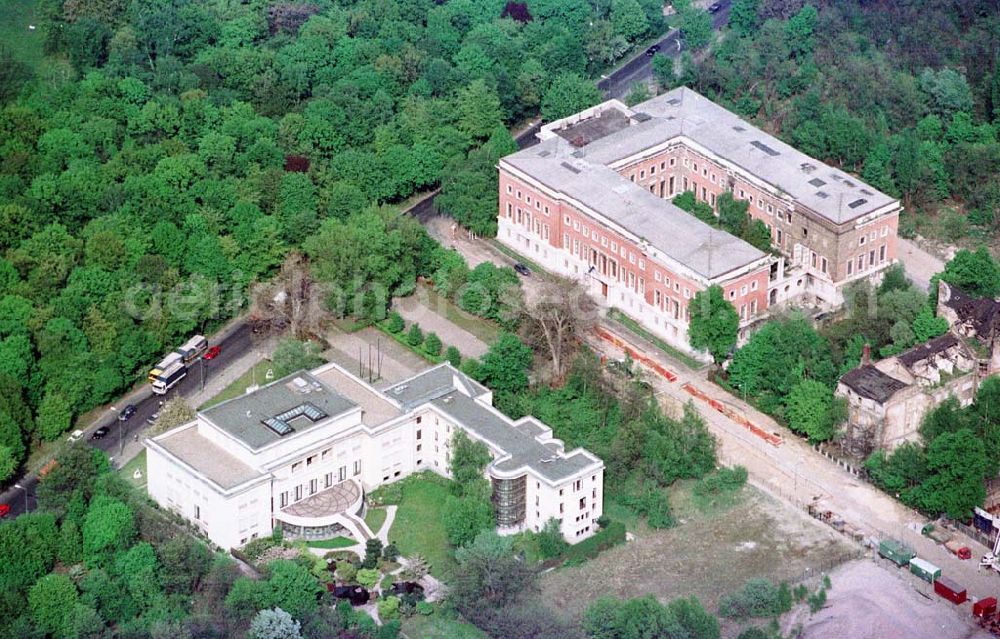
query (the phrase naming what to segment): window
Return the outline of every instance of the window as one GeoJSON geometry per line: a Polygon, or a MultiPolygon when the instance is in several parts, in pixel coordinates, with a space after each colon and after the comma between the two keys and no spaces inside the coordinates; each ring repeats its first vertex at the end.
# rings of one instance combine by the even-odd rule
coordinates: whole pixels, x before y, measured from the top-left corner
{"type": "MultiPolygon", "coordinates": [[[[764,208],[764,204],[763,200],[758,199],[757,204],[758,209],[763,210],[764,208]]],[[[752,202],[752,197],[751,200],[752,202]]]]}
{"type": "Polygon", "coordinates": [[[311,466],[315,460],[316,456],[311,456],[307,458],[306,463],[307,466],[311,466]]]}
{"type": "Polygon", "coordinates": [[[341,466],[338,471],[339,481],[345,481],[347,477],[347,467],[345,466],[341,466]]]}
{"type": "Polygon", "coordinates": [[[318,480],[316,479],[311,479],[309,483],[309,487],[310,495],[314,494],[317,492],[318,486],[318,480]]]}
{"type": "Polygon", "coordinates": [[[580,225],[578,221],[574,220],[573,223],[573,227],[574,231],[579,231],[580,229],[580,225]]]}
{"type": "Polygon", "coordinates": [[[326,473],[325,478],[325,487],[328,488],[332,486],[333,484],[333,474],[331,471],[330,473],[326,473]]]}
{"type": "Polygon", "coordinates": [[[729,295],[730,299],[733,300],[735,299],[736,295],[736,290],[734,289],[732,290],[730,290],[729,295]]]}
{"type": "Polygon", "coordinates": [[[740,290],[740,295],[743,296],[747,295],[748,289],[747,285],[743,285],[740,290]]]}
{"type": "Polygon", "coordinates": [[[767,209],[768,214],[773,214],[773,207],[769,202],[766,207],[767,209]]]}
{"type": "Polygon", "coordinates": [[[602,236],[601,239],[601,243],[602,247],[607,247],[608,245],[608,239],[606,236],[602,236]]]}
{"type": "Polygon", "coordinates": [[[792,216],[791,212],[787,212],[786,215],[786,220],[790,225],[792,222],[792,216]]]}
{"type": "Polygon", "coordinates": [[[631,182],[635,182],[635,174],[631,174],[633,175],[630,175],[630,180],[631,182]]]}
{"type": "Polygon", "coordinates": [[[757,311],[757,300],[755,299],[751,301],[750,310],[751,308],[751,314],[755,314],[757,311]]]}
{"type": "Polygon", "coordinates": [[[200,506],[198,505],[194,505],[194,517],[196,520],[200,520],[200,506]]]}
{"type": "Polygon", "coordinates": [[[509,194],[513,193],[512,192],[512,186],[508,184],[506,187],[506,192],[509,194]]]}
{"type": "Polygon", "coordinates": [[[672,167],[674,167],[676,162],[676,159],[674,158],[670,158],[669,161],[669,165],[672,167]]]}
{"type": "Polygon", "coordinates": [[[279,504],[281,508],[287,507],[288,502],[289,492],[285,491],[280,494],[279,504]]]}
{"type": "Polygon", "coordinates": [[[650,176],[655,175],[657,167],[654,165],[650,167],[650,176]]]}
{"type": "Polygon", "coordinates": [[[581,510],[586,508],[586,497],[583,497],[579,499],[579,507],[581,510]]]}
{"type": "Polygon", "coordinates": [[[782,230],[778,228],[777,233],[777,243],[780,245],[784,244],[783,243],[783,237],[782,230]]]}
{"type": "Polygon", "coordinates": [[[302,499],[302,487],[301,485],[297,485],[294,489],[294,497],[295,501],[298,501],[302,499]]]}
{"type": "Polygon", "coordinates": [[[662,276],[660,272],[655,270],[654,275],[654,279],[657,283],[662,281],[662,276]]]}
{"type": "Polygon", "coordinates": [[[645,170],[641,170],[639,175],[640,179],[644,179],[645,177],[645,170]]]}
{"type": "Polygon", "coordinates": [[[516,193],[516,196],[517,200],[521,200],[522,198],[522,193],[519,189],[516,193]]]}
{"type": "Polygon", "coordinates": [[[864,255],[860,255],[858,256],[857,257],[857,270],[859,271],[863,270],[864,266],[864,255]]]}
{"type": "Polygon", "coordinates": [[[638,262],[639,262],[638,265],[640,270],[645,270],[645,263],[644,259],[640,258],[638,262]]]}
{"type": "Polygon", "coordinates": [[[685,299],[689,299],[691,297],[691,293],[689,289],[686,286],[684,289],[684,297],[685,299]]]}
{"type": "Polygon", "coordinates": [[[710,182],[714,184],[716,183],[716,176],[713,172],[710,177],[710,182]]]}
{"type": "Polygon", "coordinates": [[[802,229],[802,236],[804,237],[808,237],[808,229],[804,227],[802,229]]]}
{"type": "Polygon", "coordinates": [[[697,165],[696,163],[692,163],[692,168],[693,172],[697,173],[698,170],[697,165]]]}
{"type": "Polygon", "coordinates": [[[880,246],[879,253],[879,260],[880,262],[884,262],[886,258],[886,246],[887,245],[883,244],[880,246]]]}
{"type": "Polygon", "coordinates": [[[874,249],[869,252],[869,266],[874,266],[875,262],[876,251],[874,249]]]}
{"type": "Polygon", "coordinates": [[[860,246],[864,245],[866,240],[866,236],[863,235],[858,238],[858,245],[860,246]]]}
{"type": "Polygon", "coordinates": [[[291,471],[292,473],[296,473],[300,471],[302,466],[302,462],[297,462],[292,464],[291,471]]]}
{"type": "Polygon", "coordinates": [[[527,195],[525,199],[525,200],[527,204],[531,204],[532,200],[530,195],[527,195]]]}
{"type": "Polygon", "coordinates": [[[630,264],[635,264],[636,260],[635,254],[630,252],[629,255],[629,260],[630,264]]]}
{"type": "MultiPolygon", "coordinates": [[[[421,440],[422,438],[422,431],[423,430],[420,429],[416,430],[416,440],[421,440]]],[[[418,416],[418,424],[420,418],[418,416]]]]}
{"type": "Polygon", "coordinates": [[[361,462],[362,461],[358,460],[354,462],[353,474],[356,476],[361,474],[361,462]]]}
{"type": "Polygon", "coordinates": [[[751,291],[756,291],[758,288],[758,283],[756,280],[751,283],[750,288],[751,291]]]}
{"type": "Polygon", "coordinates": [[[852,260],[848,260],[846,264],[846,268],[848,276],[849,275],[851,275],[853,271],[853,262],[852,260]]]}
{"type": "Polygon", "coordinates": [[[881,229],[881,237],[887,237],[889,229],[888,226],[883,226],[881,229]]]}
{"type": "Polygon", "coordinates": [[[827,258],[823,257],[822,259],[821,257],[821,270],[823,273],[827,273],[828,269],[828,265],[827,258]]]}

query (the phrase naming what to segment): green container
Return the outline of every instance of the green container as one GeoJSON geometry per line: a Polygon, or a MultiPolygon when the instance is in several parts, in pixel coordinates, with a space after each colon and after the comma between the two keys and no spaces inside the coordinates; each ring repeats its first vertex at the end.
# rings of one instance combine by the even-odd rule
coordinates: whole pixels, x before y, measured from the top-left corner
{"type": "Polygon", "coordinates": [[[915,555],[915,553],[911,548],[896,540],[890,538],[880,541],[878,551],[881,556],[895,563],[899,566],[906,566],[915,555]]]}
{"type": "Polygon", "coordinates": [[[915,557],[910,560],[909,566],[911,573],[930,583],[932,583],[941,576],[941,569],[935,565],[918,557],[915,557]]]}

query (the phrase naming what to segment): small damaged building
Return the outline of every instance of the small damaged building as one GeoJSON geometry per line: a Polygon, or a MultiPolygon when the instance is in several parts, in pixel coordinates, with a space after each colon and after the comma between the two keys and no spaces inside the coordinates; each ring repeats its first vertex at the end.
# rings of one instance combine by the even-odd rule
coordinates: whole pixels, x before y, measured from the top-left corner
{"type": "Polygon", "coordinates": [[[965,339],[977,356],[980,378],[1000,373],[1000,300],[988,298],[975,298],[965,294],[956,287],[941,280],[938,290],[937,314],[947,319],[953,333],[965,339]]]}
{"type": "Polygon", "coordinates": [[[905,442],[917,439],[922,420],[929,411],[951,396],[955,396],[964,407],[974,400],[979,378],[978,361],[971,349],[954,333],[947,333],[898,355],[871,363],[870,350],[866,345],[861,365],[840,378],[836,394],[847,399],[848,415],[843,444],[845,448],[855,454],[865,456],[876,449],[893,449],[905,442]]]}

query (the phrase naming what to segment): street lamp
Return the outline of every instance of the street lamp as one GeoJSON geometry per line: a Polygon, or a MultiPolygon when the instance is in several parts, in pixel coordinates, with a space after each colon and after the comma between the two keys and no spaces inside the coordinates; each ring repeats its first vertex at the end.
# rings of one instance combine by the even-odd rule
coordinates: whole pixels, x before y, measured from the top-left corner
{"type": "Polygon", "coordinates": [[[27,487],[23,486],[19,483],[15,483],[15,488],[20,489],[24,491],[25,508],[24,512],[28,514],[28,500],[29,496],[27,487]]]}

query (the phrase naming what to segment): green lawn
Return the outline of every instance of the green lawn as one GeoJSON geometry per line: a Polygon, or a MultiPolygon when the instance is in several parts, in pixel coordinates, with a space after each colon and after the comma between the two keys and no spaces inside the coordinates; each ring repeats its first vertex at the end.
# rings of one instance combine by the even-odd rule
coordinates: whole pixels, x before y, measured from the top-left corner
{"type": "Polygon", "coordinates": [[[122,477],[134,486],[141,489],[145,488],[147,482],[146,471],[146,450],[144,447],[141,452],[118,471],[122,477]],[[141,477],[137,479],[133,476],[136,470],[141,471],[141,477]]]}
{"type": "Polygon", "coordinates": [[[430,616],[415,615],[403,619],[402,626],[403,634],[410,639],[489,639],[486,634],[471,624],[455,619],[450,619],[437,612],[430,616]]]}
{"type": "Polygon", "coordinates": [[[34,69],[38,69],[44,59],[43,46],[44,35],[40,29],[29,30],[28,25],[37,25],[37,19],[36,0],[1,0],[0,5],[0,43],[9,48],[16,57],[34,69]]]}
{"type": "Polygon", "coordinates": [[[399,505],[388,539],[395,544],[403,556],[419,554],[427,559],[432,575],[444,580],[457,567],[451,553],[443,520],[443,505],[449,493],[448,481],[428,471],[412,476],[392,487],[400,489],[399,505]]]}
{"type": "Polygon", "coordinates": [[[254,383],[262,385],[270,381],[265,378],[267,370],[270,368],[270,361],[265,359],[256,364],[249,370],[225,388],[217,395],[200,406],[198,410],[203,410],[227,400],[244,395],[247,387],[254,383]]]}
{"type": "Polygon", "coordinates": [[[358,542],[351,538],[339,536],[327,540],[311,541],[306,544],[310,547],[322,549],[337,549],[350,547],[356,545],[358,542]]]}
{"type": "Polygon", "coordinates": [[[644,328],[635,320],[617,308],[611,308],[608,313],[608,318],[618,322],[634,333],[648,341],[663,351],[669,356],[690,369],[695,370],[700,370],[704,368],[706,364],[695,359],[673,347],[644,328]]]}
{"type": "Polygon", "coordinates": [[[386,519],[387,515],[386,509],[382,508],[369,508],[364,516],[364,520],[372,532],[378,533],[386,519]]]}

